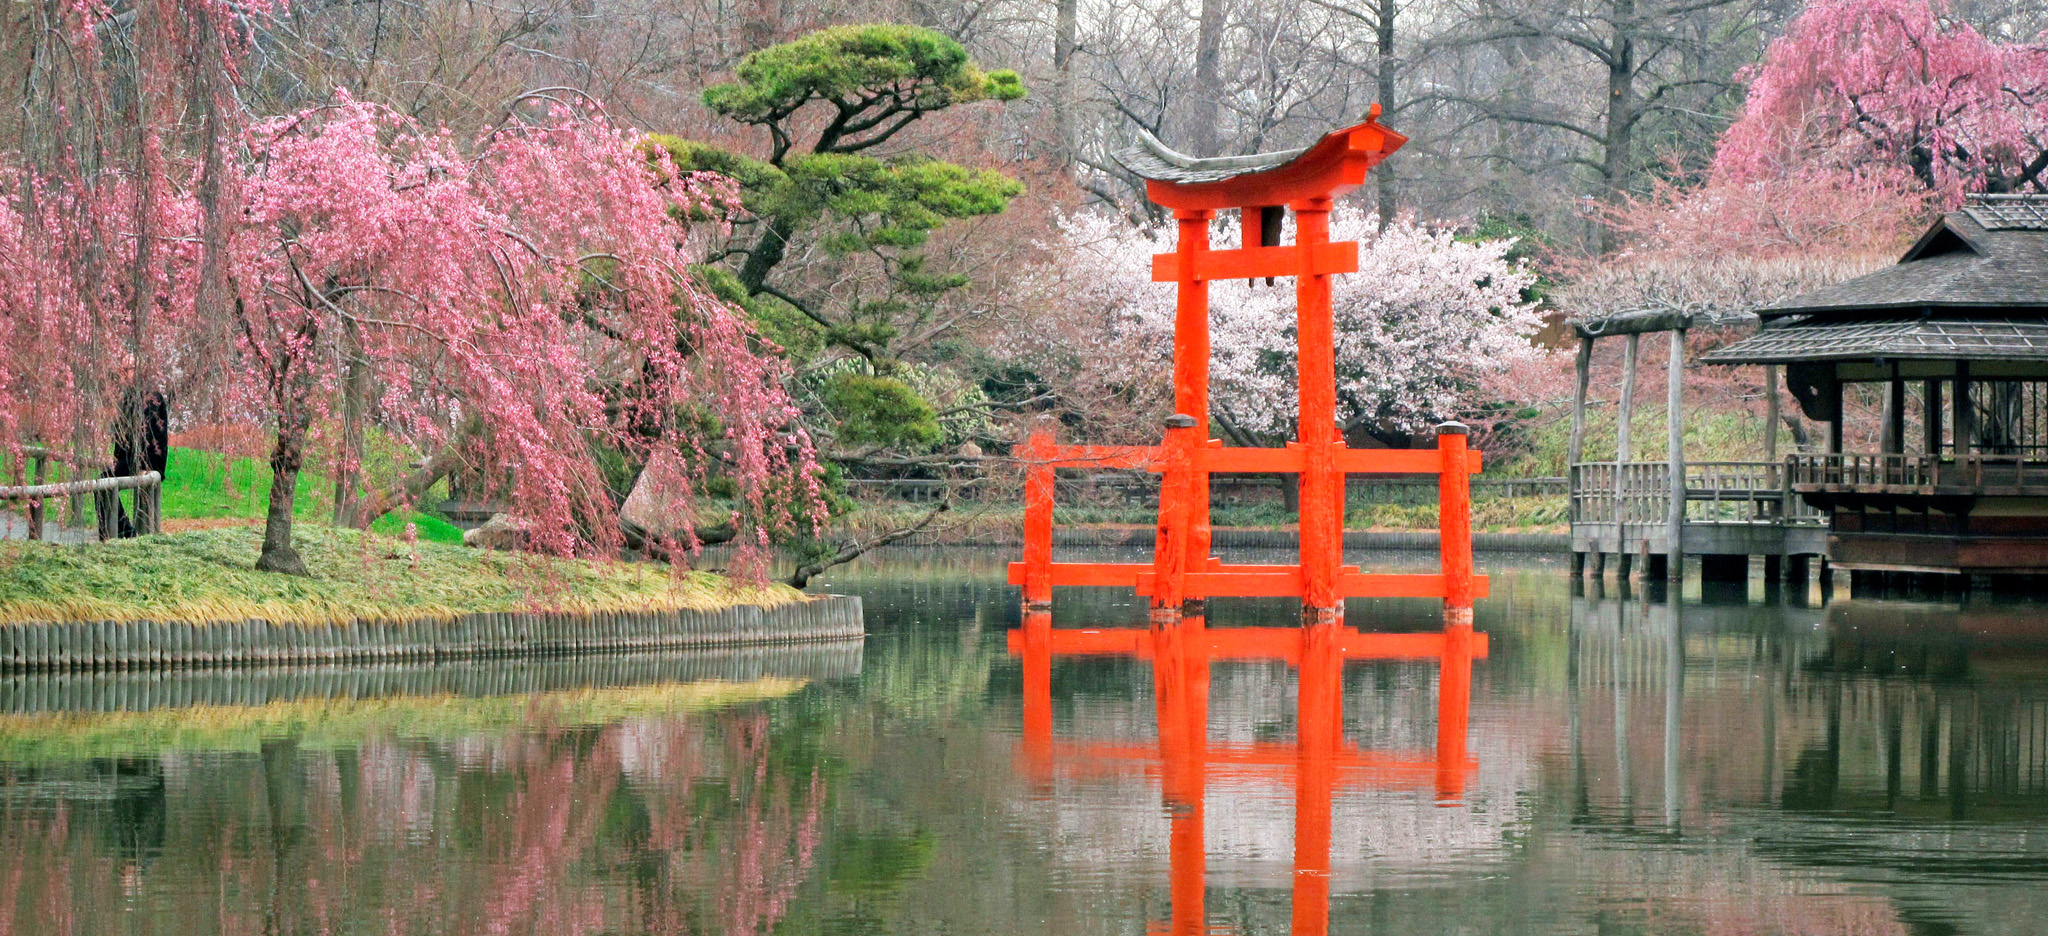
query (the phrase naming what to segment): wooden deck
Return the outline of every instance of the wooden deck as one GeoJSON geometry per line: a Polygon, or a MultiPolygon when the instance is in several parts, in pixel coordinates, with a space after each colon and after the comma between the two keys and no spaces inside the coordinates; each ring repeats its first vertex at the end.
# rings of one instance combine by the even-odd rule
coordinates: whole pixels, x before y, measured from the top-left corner
{"type": "MultiPolygon", "coordinates": [[[[1826,515],[1808,506],[1792,487],[1785,462],[1702,462],[1684,464],[1684,515],[1679,544],[1682,554],[1727,557],[1827,556],[1826,515]]],[[[1671,500],[1669,463],[1655,462],[1585,462],[1572,465],[1569,474],[1571,547],[1574,553],[1618,556],[1665,555],[1671,552],[1669,513],[1671,500]]]]}

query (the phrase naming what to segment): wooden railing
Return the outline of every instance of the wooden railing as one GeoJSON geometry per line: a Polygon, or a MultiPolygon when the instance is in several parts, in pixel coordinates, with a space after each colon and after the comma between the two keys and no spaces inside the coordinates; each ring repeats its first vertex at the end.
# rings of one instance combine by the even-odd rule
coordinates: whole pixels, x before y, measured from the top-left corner
{"type": "Polygon", "coordinates": [[[43,529],[44,501],[49,498],[89,494],[94,496],[99,538],[104,541],[122,535],[119,525],[121,510],[118,498],[121,490],[135,490],[133,521],[129,534],[147,534],[160,532],[161,476],[152,470],[138,475],[95,478],[58,483],[0,487],[0,501],[23,501],[27,503],[28,539],[41,539],[43,529]]]}
{"type": "Polygon", "coordinates": [[[1665,462],[1591,462],[1571,465],[1569,472],[1569,518],[1576,523],[1656,524],[1666,522],[1669,502],[1669,467],[1665,462]]]}
{"type": "MultiPolygon", "coordinates": [[[[1685,521],[1691,523],[1789,525],[1822,523],[1823,515],[1804,504],[1790,488],[1786,464],[1771,462],[1698,462],[1685,464],[1685,521]]],[[[1570,520],[1575,523],[1667,524],[1670,507],[1669,465],[1665,461],[1620,463],[1606,462],[1579,463],[1570,467],[1570,520]]]]}
{"type": "Polygon", "coordinates": [[[1781,462],[1687,462],[1686,466],[1686,523],[1754,524],[1777,525],[1822,524],[1825,518],[1823,513],[1805,504],[1790,487],[1786,463],[1781,462]]]}
{"type": "Polygon", "coordinates": [[[2048,458],[2019,455],[1974,454],[1952,455],[1846,453],[1790,456],[1787,461],[1790,484],[1794,490],[1906,494],[2048,496],[2048,458]]]}

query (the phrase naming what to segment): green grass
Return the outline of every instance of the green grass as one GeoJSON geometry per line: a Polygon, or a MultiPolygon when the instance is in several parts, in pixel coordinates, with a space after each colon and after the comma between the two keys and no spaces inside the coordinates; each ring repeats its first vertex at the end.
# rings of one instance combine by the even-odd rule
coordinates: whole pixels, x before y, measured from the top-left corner
{"type": "Polygon", "coordinates": [[[261,619],[316,625],[347,620],[411,620],[474,613],[541,610],[616,611],[719,608],[737,603],[780,604],[799,599],[799,592],[779,585],[746,586],[709,572],[674,572],[662,565],[549,558],[424,542],[411,547],[403,540],[331,526],[308,525],[297,528],[294,543],[313,575],[306,578],[255,571],[262,531],[252,526],[194,530],[102,543],[63,545],[15,541],[0,544],[0,623],[94,620],[170,620],[207,622],[261,619]]]}
{"type": "MultiPolygon", "coordinates": [[[[171,448],[162,493],[163,519],[262,518],[267,511],[272,472],[266,460],[247,457],[234,457],[196,449],[171,448]]],[[[437,515],[416,511],[394,511],[376,520],[370,530],[392,536],[402,535],[406,523],[414,523],[420,540],[460,545],[462,531],[437,515]]],[[[326,475],[303,471],[294,491],[293,512],[296,519],[318,523],[330,522],[333,509],[333,482],[326,475]]]]}
{"type": "MultiPolygon", "coordinates": [[[[235,520],[260,521],[267,512],[272,472],[266,460],[252,457],[234,457],[199,449],[173,447],[168,453],[161,495],[162,519],[168,521],[191,520],[235,520]]],[[[399,510],[388,513],[371,524],[370,530],[392,536],[402,536],[407,523],[413,523],[420,540],[460,545],[462,531],[436,514],[414,510],[399,510]]],[[[293,513],[297,520],[315,524],[330,524],[333,512],[333,480],[319,472],[302,472],[294,490],[293,513]]],[[[97,522],[92,498],[84,498],[84,516],[68,519],[74,525],[90,526],[97,522]]],[[[12,470],[0,452],[0,476],[12,478],[12,470]]],[[[124,508],[132,510],[133,492],[122,492],[124,508]]],[[[435,500],[443,489],[437,485],[426,500],[435,500]]],[[[50,502],[52,511],[61,510],[62,500],[50,502]]]]}
{"type": "Polygon", "coordinates": [[[154,756],[172,750],[257,751],[264,741],[288,737],[311,749],[346,749],[376,738],[448,738],[523,729],[537,723],[566,727],[600,725],[649,714],[694,713],[787,696],[806,686],[805,680],[767,677],[749,682],[712,681],[556,691],[536,695],[465,697],[446,695],[406,696],[372,699],[314,699],[276,702],[258,706],[197,706],[129,712],[0,715],[0,759],[19,763],[58,762],[117,756],[154,756]]]}

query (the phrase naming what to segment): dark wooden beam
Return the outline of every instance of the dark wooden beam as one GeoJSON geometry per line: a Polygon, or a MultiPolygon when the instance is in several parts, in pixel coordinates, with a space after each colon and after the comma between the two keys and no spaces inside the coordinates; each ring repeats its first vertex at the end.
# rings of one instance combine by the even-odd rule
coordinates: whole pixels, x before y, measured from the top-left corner
{"type": "Polygon", "coordinates": [[[1689,329],[1693,323],[1693,316],[1688,313],[1660,311],[1640,311],[1623,313],[1594,319],[1574,318],[1567,322],[1581,338],[1629,335],[1689,329]]]}

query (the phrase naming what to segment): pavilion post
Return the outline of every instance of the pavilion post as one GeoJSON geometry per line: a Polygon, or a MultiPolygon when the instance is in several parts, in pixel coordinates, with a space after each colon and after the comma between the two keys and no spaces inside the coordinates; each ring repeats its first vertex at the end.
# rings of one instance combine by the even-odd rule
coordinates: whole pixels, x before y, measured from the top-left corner
{"type": "Polygon", "coordinates": [[[1766,460],[1773,463],[1778,462],[1778,447],[1779,425],[1781,420],[1780,405],[1780,379],[1779,366],[1775,364],[1767,364],[1765,368],[1766,422],[1764,437],[1766,460]]]}
{"type": "Polygon", "coordinates": [[[1841,455],[1843,451],[1844,403],[1844,392],[1842,380],[1835,379],[1829,382],[1826,390],[1831,406],[1831,418],[1829,423],[1827,453],[1833,455],[1841,455]]]}
{"type": "Polygon", "coordinates": [[[1673,328],[1669,334],[1669,354],[1667,388],[1667,435],[1669,482],[1669,502],[1666,528],[1667,542],[1667,574],[1670,580],[1678,581],[1683,579],[1683,555],[1682,532],[1686,499],[1683,447],[1683,371],[1686,328],[1673,328]]]}
{"type": "Polygon", "coordinates": [[[1898,363],[1894,360],[1890,365],[1890,372],[1884,409],[1884,437],[1880,451],[1886,454],[1903,454],[1905,446],[1904,442],[1905,402],[1904,397],[1905,385],[1900,377],[1898,363]]]}
{"type": "Polygon", "coordinates": [[[1956,363],[1951,403],[1952,411],[1951,418],[1953,449],[1956,456],[1960,457],[1970,453],[1974,443],[1973,413],[1971,403],[1971,378],[1969,361],[1959,359],[1956,363]]]}
{"type": "Polygon", "coordinates": [[[1923,453],[1930,457],[1937,457],[1940,453],[1943,437],[1941,390],[1941,384],[1938,380],[1930,379],[1923,382],[1923,404],[1922,408],[1923,422],[1923,438],[1922,443],[1923,453]]]}

